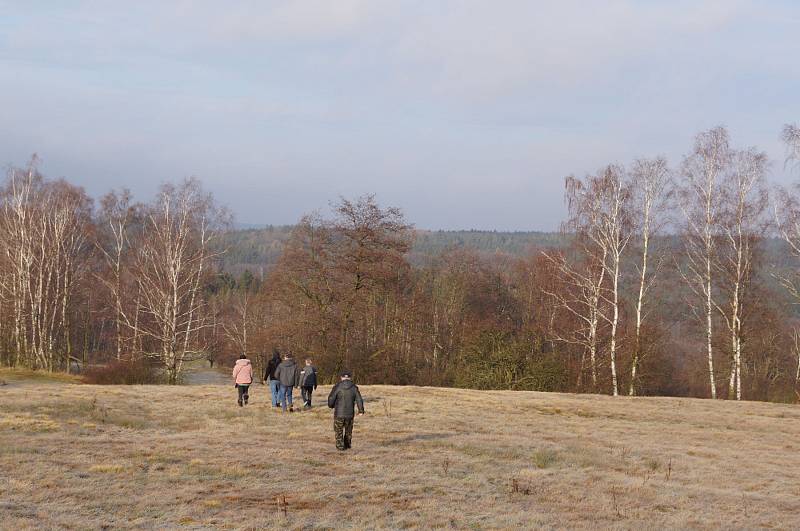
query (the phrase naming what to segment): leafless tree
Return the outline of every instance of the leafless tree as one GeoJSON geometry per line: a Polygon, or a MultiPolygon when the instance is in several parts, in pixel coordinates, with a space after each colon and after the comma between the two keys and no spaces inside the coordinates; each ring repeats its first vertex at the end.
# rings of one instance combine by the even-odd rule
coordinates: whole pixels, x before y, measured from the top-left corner
{"type": "Polygon", "coordinates": [[[564,253],[542,252],[555,270],[561,285],[544,289],[552,299],[556,308],[564,311],[575,321],[575,326],[564,333],[551,327],[551,333],[556,341],[581,346],[584,353],[579,374],[579,383],[586,356],[588,354],[593,389],[597,387],[597,360],[599,348],[599,336],[604,300],[602,293],[605,282],[607,249],[598,246],[596,238],[589,234],[597,228],[599,209],[596,204],[597,196],[587,190],[585,183],[574,176],[568,176],[565,180],[565,200],[569,214],[568,220],[562,225],[562,231],[573,236],[575,253],[568,258],[564,253]]]}
{"type": "Polygon", "coordinates": [[[214,260],[222,251],[213,249],[212,245],[225,222],[225,216],[215,205],[210,195],[204,192],[199,182],[189,178],[180,185],[164,185],[154,203],[145,209],[145,217],[132,271],[141,295],[140,306],[143,318],[137,321],[125,314],[126,324],[155,342],[157,349],[153,354],[162,362],[171,384],[177,383],[185,362],[204,357],[204,348],[197,343],[200,337],[199,331],[211,325],[205,321],[205,301],[201,293],[202,283],[209,272],[214,260]]]}
{"type": "Polygon", "coordinates": [[[229,312],[222,322],[222,326],[226,339],[235,347],[237,355],[242,353],[255,358],[256,351],[255,336],[259,328],[265,325],[266,318],[263,310],[263,306],[258,299],[258,296],[244,289],[241,293],[230,294],[225,301],[229,312]]]}
{"type": "Polygon", "coordinates": [[[579,346],[583,352],[580,370],[578,374],[578,387],[582,382],[582,377],[587,355],[588,359],[593,388],[597,388],[598,370],[597,358],[600,346],[601,315],[604,311],[605,298],[601,294],[605,281],[605,269],[602,264],[605,258],[602,252],[584,245],[584,251],[580,256],[569,259],[562,253],[542,251],[544,256],[554,270],[557,285],[543,287],[544,292],[552,299],[556,311],[563,311],[575,325],[563,330],[551,326],[549,330],[552,340],[579,346]]]}
{"type": "Polygon", "coordinates": [[[610,327],[609,351],[613,396],[618,396],[619,390],[617,367],[618,332],[620,325],[622,266],[622,259],[632,235],[629,206],[630,200],[630,188],[625,180],[625,171],[621,166],[610,165],[595,177],[590,189],[598,198],[596,205],[600,208],[595,218],[597,222],[596,230],[590,232],[603,252],[606,258],[602,265],[611,284],[608,294],[611,314],[599,314],[608,320],[610,327]]]}
{"type": "Polygon", "coordinates": [[[787,148],[787,162],[792,161],[796,163],[800,163],[800,126],[793,124],[786,124],[782,132],[782,139],[785,143],[787,148]]]}
{"type": "Polygon", "coordinates": [[[342,286],[342,313],[339,325],[339,345],[337,357],[337,370],[350,359],[348,349],[352,314],[354,308],[365,300],[362,294],[369,293],[394,274],[402,263],[402,255],[410,249],[411,239],[410,226],[405,221],[401,210],[395,207],[381,208],[373,195],[365,195],[354,201],[343,198],[333,207],[336,215],[331,225],[338,241],[332,250],[337,264],[337,270],[342,286]]]}
{"type": "Polygon", "coordinates": [[[716,307],[714,288],[714,266],[717,254],[718,222],[720,203],[720,178],[730,165],[731,155],[727,130],[720,127],[698,134],[692,153],[684,159],[681,171],[683,182],[679,191],[680,199],[679,203],[686,221],[684,233],[685,265],[679,268],[682,276],[696,298],[689,302],[693,312],[705,324],[707,358],[711,396],[717,398],[713,351],[713,316],[716,307]]]}
{"type": "Polygon", "coordinates": [[[560,340],[583,344],[589,352],[593,383],[596,384],[596,357],[600,320],[607,322],[610,328],[609,351],[613,395],[617,397],[619,388],[617,369],[618,332],[620,322],[622,258],[631,236],[628,206],[630,199],[630,189],[625,181],[623,168],[611,164],[596,175],[591,175],[582,180],[571,176],[566,179],[566,196],[570,216],[567,229],[574,232],[577,242],[582,248],[582,256],[577,264],[571,264],[561,257],[547,255],[568,285],[568,289],[550,292],[558,305],[573,315],[580,324],[570,338],[560,337],[560,340]]]}
{"type": "Polygon", "coordinates": [[[126,189],[119,192],[111,192],[102,198],[99,219],[102,237],[97,237],[96,244],[104,260],[105,270],[95,276],[107,290],[114,313],[115,339],[116,356],[118,360],[122,357],[124,345],[124,308],[135,301],[129,300],[131,286],[124,285],[125,270],[131,265],[127,263],[131,249],[131,225],[141,225],[142,207],[133,203],[130,191],[126,189]]]}
{"type": "Polygon", "coordinates": [[[60,366],[69,369],[72,324],[70,318],[75,288],[85,273],[88,261],[87,240],[91,225],[91,201],[82,190],[63,181],[47,181],[37,172],[35,156],[26,170],[11,169],[3,195],[0,216],[0,247],[3,251],[4,265],[0,279],[3,300],[13,306],[12,340],[15,350],[15,362],[52,371],[60,366]]]}
{"type": "Polygon", "coordinates": [[[649,290],[655,282],[663,261],[663,255],[653,256],[653,241],[665,223],[669,199],[671,195],[671,176],[666,159],[659,157],[652,159],[641,159],[635,162],[631,172],[632,186],[632,208],[639,253],[637,266],[638,286],[635,307],[635,340],[631,363],[629,395],[633,396],[636,392],[637,370],[643,354],[642,326],[648,314],[647,306],[649,290]]]}
{"type": "Polygon", "coordinates": [[[731,351],[731,369],[729,383],[729,395],[741,400],[742,396],[741,376],[743,340],[743,323],[746,313],[750,285],[754,272],[757,247],[766,229],[765,213],[768,205],[768,194],[765,182],[768,159],[766,154],[752,148],[747,150],[733,152],[730,167],[722,180],[719,218],[720,236],[717,253],[717,269],[724,302],[714,302],[730,333],[731,351]]]}

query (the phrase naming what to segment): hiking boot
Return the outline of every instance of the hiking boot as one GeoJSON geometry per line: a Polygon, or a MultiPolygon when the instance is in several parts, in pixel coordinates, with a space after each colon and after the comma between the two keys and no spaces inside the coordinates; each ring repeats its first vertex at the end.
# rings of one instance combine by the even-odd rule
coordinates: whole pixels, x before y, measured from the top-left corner
{"type": "Polygon", "coordinates": [[[237,402],[240,407],[244,406],[243,405],[243,403],[242,399],[238,399],[237,402]]]}
{"type": "Polygon", "coordinates": [[[290,406],[288,410],[290,413],[294,412],[294,410],[292,406],[290,406]]]}
{"type": "Polygon", "coordinates": [[[244,405],[247,405],[249,400],[249,396],[246,395],[242,398],[244,398],[244,405]]]}

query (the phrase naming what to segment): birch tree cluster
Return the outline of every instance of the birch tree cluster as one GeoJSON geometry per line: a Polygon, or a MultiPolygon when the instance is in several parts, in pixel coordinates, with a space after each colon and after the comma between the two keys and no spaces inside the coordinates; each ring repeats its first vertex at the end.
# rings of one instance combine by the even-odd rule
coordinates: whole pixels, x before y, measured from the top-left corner
{"type": "Polygon", "coordinates": [[[111,192],[99,201],[98,209],[85,191],[62,180],[48,180],[38,172],[35,158],[25,169],[10,169],[0,199],[0,277],[2,325],[2,360],[5,364],[49,371],[69,371],[93,360],[98,352],[118,361],[145,358],[163,372],[166,381],[177,382],[185,362],[205,355],[205,333],[210,318],[204,290],[219,251],[211,247],[226,218],[196,180],[164,185],[150,204],[135,203],[129,191],[111,192]]]}
{"type": "MultiPolygon", "coordinates": [[[[690,152],[672,169],[663,158],[637,160],[629,169],[614,164],[582,179],[566,178],[566,201],[570,216],[564,229],[575,236],[572,247],[562,253],[543,253],[558,272],[558,283],[548,292],[556,310],[570,325],[552,331],[555,340],[580,350],[578,385],[588,379],[591,389],[634,395],[642,385],[640,367],[656,349],[682,350],[689,359],[673,359],[696,387],[698,374],[706,374],[706,396],[743,399],[743,374],[775,380],[786,376],[787,367],[774,362],[787,357],[766,352],[785,347],[777,339],[795,319],[792,307],[778,308],[768,297],[778,281],[790,297],[798,298],[793,266],[779,269],[763,260],[767,243],[799,259],[798,190],[776,189],[771,213],[767,179],[770,167],[767,155],[754,147],[734,148],[727,130],[720,127],[699,133],[690,152]],[[697,364],[699,350],[703,350],[704,369],[697,364]],[[626,353],[624,367],[619,364],[620,352],[626,353]],[[608,376],[598,381],[600,367],[608,376]],[[778,235],[787,245],[774,241],[778,235]]],[[[797,158],[797,129],[788,125],[783,134],[790,160],[797,158]]],[[[800,374],[800,362],[794,375],[800,374]]]]}
{"type": "Polygon", "coordinates": [[[6,363],[44,369],[50,371],[66,367],[73,352],[73,308],[78,298],[76,294],[89,273],[87,256],[90,252],[92,219],[91,201],[82,190],[62,181],[46,181],[37,173],[35,158],[26,170],[12,169],[2,191],[2,204],[0,228],[0,243],[2,266],[0,270],[0,299],[5,357],[6,363]]]}

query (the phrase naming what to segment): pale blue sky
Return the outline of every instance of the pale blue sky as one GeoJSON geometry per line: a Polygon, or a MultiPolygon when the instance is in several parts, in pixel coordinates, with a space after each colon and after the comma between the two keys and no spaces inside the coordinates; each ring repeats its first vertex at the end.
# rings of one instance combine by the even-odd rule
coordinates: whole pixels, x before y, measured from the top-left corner
{"type": "Polygon", "coordinates": [[[145,199],[164,181],[195,175],[245,223],[288,223],[342,195],[376,192],[380,202],[402,207],[410,221],[422,228],[555,229],[563,216],[563,176],[593,171],[604,164],[664,153],[676,164],[698,130],[727,124],[737,145],[758,145],[775,159],[773,181],[786,182],[779,134],[782,123],[800,121],[800,3],[792,1],[630,1],[396,0],[37,2],[0,0],[0,164],[23,164],[33,151],[41,155],[43,173],[81,184],[94,195],[125,185],[145,199]]]}

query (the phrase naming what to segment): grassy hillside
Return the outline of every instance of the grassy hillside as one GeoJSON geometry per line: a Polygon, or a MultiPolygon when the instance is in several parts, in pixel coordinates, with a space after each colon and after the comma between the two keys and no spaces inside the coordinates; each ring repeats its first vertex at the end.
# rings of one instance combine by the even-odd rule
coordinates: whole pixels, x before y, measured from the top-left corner
{"type": "MultiPolygon", "coordinates": [[[[343,455],[334,449],[330,412],[324,407],[289,415],[273,412],[266,404],[266,389],[256,385],[251,407],[237,408],[232,385],[169,387],[104,387],[16,380],[0,388],[0,507],[4,528],[109,527],[286,528],[513,528],[542,526],[550,528],[790,528],[800,526],[800,411],[797,406],[679,399],[618,398],[518,392],[492,392],[380,386],[363,387],[368,415],[356,420],[354,449],[343,455]]],[[[319,388],[317,401],[324,398],[328,389],[319,388]]]]}

